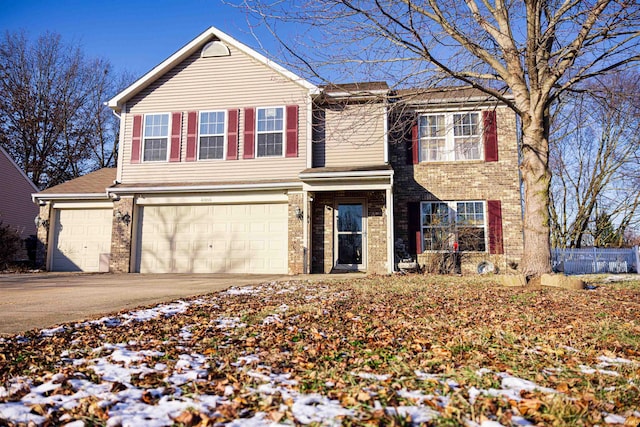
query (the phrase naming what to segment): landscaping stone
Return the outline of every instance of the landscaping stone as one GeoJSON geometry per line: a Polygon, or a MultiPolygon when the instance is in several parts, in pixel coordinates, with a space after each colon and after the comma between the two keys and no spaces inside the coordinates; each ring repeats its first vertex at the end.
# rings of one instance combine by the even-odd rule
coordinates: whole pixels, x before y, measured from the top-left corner
{"type": "Polygon", "coordinates": [[[500,276],[502,281],[503,286],[512,287],[522,287],[527,285],[527,282],[525,276],[521,274],[516,275],[512,274],[504,275],[500,276]]]}
{"type": "Polygon", "coordinates": [[[543,274],[541,278],[541,285],[549,287],[557,287],[566,289],[581,290],[585,288],[585,284],[582,280],[575,277],[572,277],[559,274],[543,274]]]}

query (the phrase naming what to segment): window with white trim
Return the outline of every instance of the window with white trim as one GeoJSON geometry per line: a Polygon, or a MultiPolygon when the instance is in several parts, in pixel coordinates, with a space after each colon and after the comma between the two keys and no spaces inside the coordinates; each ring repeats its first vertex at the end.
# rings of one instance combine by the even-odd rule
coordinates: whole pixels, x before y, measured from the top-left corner
{"type": "Polygon", "coordinates": [[[481,201],[451,201],[441,202],[421,202],[421,227],[424,251],[448,251],[454,247],[454,242],[458,242],[458,250],[463,251],[485,252],[487,247],[486,240],[486,226],[485,203],[481,201]]]}
{"type": "Polygon", "coordinates": [[[459,112],[457,113],[447,113],[427,114],[419,116],[420,162],[476,160],[482,160],[483,146],[481,133],[480,112],[459,112]]]}
{"type": "Polygon", "coordinates": [[[257,127],[256,131],[257,137],[257,157],[283,156],[284,128],[284,107],[271,107],[269,108],[257,108],[257,127]]]}
{"type": "Polygon", "coordinates": [[[167,161],[168,154],[170,119],[168,112],[160,114],[148,114],[144,116],[143,141],[143,161],[167,161]]]}
{"type": "Polygon", "coordinates": [[[199,129],[199,137],[198,160],[217,159],[224,159],[225,135],[225,125],[226,115],[225,111],[212,111],[210,112],[200,112],[199,129]]]}

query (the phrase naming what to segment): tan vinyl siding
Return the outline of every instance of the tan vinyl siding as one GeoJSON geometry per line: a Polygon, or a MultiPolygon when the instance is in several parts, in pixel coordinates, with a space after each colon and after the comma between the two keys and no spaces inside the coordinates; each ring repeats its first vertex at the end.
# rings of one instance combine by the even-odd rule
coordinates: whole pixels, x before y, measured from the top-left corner
{"type": "Polygon", "coordinates": [[[122,173],[122,182],[126,184],[139,183],[203,182],[222,181],[240,181],[270,179],[286,179],[297,180],[298,173],[306,167],[307,115],[308,90],[230,46],[231,55],[226,57],[200,58],[199,50],[128,102],[125,122],[122,173]],[[283,107],[293,104],[299,105],[298,130],[298,158],[265,158],[243,159],[244,107],[283,107]],[[186,162],[187,134],[187,111],[227,110],[240,109],[238,160],[214,160],[186,162]],[[130,164],[133,114],[182,112],[181,162],[177,163],[158,162],[130,164]]]}
{"type": "Polygon", "coordinates": [[[0,220],[3,225],[9,225],[20,233],[23,238],[36,234],[34,219],[39,211],[38,206],[33,203],[31,199],[31,193],[37,192],[32,185],[16,167],[16,165],[6,156],[4,151],[0,150],[0,180],[2,183],[0,186],[0,220]]]}
{"type": "Polygon", "coordinates": [[[316,139],[313,145],[314,167],[358,166],[384,163],[384,122],[385,112],[384,105],[380,103],[370,104],[340,105],[330,105],[323,108],[319,116],[320,120],[324,119],[324,126],[320,126],[320,132],[316,132],[316,139]]]}

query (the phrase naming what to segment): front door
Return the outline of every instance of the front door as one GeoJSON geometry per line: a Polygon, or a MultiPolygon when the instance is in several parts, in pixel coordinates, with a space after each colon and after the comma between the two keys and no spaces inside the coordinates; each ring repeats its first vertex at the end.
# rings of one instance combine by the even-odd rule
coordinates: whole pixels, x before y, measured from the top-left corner
{"type": "Polygon", "coordinates": [[[345,202],[337,204],[336,215],[335,238],[336,241],[335,264],[336,269],[362,270],[366,269],[366,239],[365,220],[366,216],[364,203],[358,202],[345,202]]]}

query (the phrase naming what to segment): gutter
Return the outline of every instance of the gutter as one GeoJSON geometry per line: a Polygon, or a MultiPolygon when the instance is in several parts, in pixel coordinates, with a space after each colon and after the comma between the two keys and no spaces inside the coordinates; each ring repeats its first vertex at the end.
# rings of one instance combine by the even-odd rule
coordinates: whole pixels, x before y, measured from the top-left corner
{"type": "Polygon", "coordinates": [[[102,199],[109,199],[109,196],[107,192],[102,193],[66,193],[50,194],[32,193],[31,195],[33,203],[38,203],[39,200],[53,200],[72,199],[76,200],[81,199],[81,200],[102,199]]]}
{"type": "Polygon", "coordinates": [[[326,172],[304,173],[300,173],[299,176],[301,180],[309,180],[329,178],[337,179],[376,178],[393,177],[395,171],[391,170],[383,170],[381,171],[362,171],[340,172],[326,172]]]}
{"type": "Polygon", "coordinates": [[[107,194],[145,193],[143,194],[156,193],[198,192],[221,191],[251,191],[257,189],[272,190],[287,189],[301,187],[303,183],[297,182],[283,182],[285,183],[245,184],[239,184],[219,185],[215,186],[209,185],[175,186],[134,187],[116,188],[111,188],[107,189],[107,194]]]}

